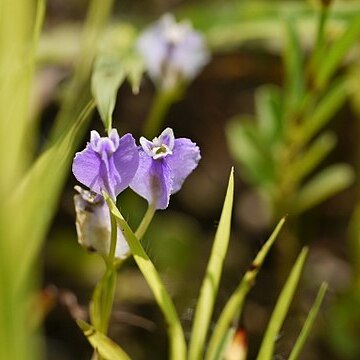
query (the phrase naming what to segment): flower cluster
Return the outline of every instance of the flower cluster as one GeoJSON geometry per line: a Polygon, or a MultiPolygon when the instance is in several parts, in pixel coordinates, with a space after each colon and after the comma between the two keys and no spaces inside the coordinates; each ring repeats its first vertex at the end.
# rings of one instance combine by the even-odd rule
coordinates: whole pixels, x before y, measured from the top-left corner
{"type": "Polygon", "coordinates": [[[191,24],[187,21],[177,23],[172,15],[166,14],[158,21],[143,32],[139,38],[137,44],[137,48],[139,52],[143,57],[149,74],[153,81],[161,87],[167,89],[174,87],[179,82],[192,80],[208,62],[210,58],[209,51],[207,50],[203,36],[192,28],[191,24]]]}
{"type": "MultiPolygon", "coordinates": [[[[78,188],[79,194],[74,197],[77,219],[77,227],[79,242],[87,248],[92,248],[101,253],[107,253],[110,245],[110,216],[101,192],[106,193],[115,200],[118,195],[129,186],[135,192],[147,200],[154,209],[164,209],[168,207],[170,195],[178,191],[187,177],[196,167],[201,157],[198,146],[190,140],[186,138],[175,139],[172,128],[167,128],[158,136],[151,141],[141,136],[140,146],[136,146],[133,136],[129,134],[119,137],[116,129],[111,130],[108,137],[102,137],[95,131],[91,131],[90,141],[84,150],[77,153],[73,161],[72,170],[74,175],[78,181],[89,188],[91,192],[78,188]]],[[[116,251],[116,257],[122,257],[129,251],[125,240],[118,239],[116,251]]],[[[122,233],[118,231],[118,238],[122,233]]]]}

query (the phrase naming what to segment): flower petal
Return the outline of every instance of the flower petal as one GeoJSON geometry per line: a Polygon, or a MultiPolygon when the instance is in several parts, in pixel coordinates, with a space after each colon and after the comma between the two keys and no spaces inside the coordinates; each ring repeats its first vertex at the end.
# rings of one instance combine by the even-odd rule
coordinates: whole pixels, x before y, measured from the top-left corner
{"type": "Polygon", "coordinates": [[[193,32],[189,33],[181,44],[174,49],[171,55],[171,61],[174,67],[180,70],[183,76],[188,79],[191,79],[195,77],[210,60],[210,56],[205,44],[203,37],[199,33],[193,32]]]}
{"type": "Polygon", "coordinates": [[[101,163],[101,159],[98,153],[93,150],[90,144],[88,144],[85,149],[81,152],[76,153],[72,166],[72,171],[76,179],[81,183],[89,188],[96,193],[101,194],[101,190],[103,187],[103,182],[100,177],[101,163]]]}
{"type": "Polygon", "coordinates": [[[172,155],[169,154],[164,160],[168,165],[171,170],[172,178],[172,194],[179,191],[184,181],[193,170],[197,167],[198,163],[201,158],[199,149],[197,145],[190,140],[186,138],[180,138],[175,140],[174,148],[172,155]]]}
{"type": "Polygon", "coordinates": [[[173,129],[172,129],[168,127],[168,128],[165,129],[158,138],[160,145],[166,145],[170,151],[172,151],[174,147],[175,139],[173,129]]]}
{"type": "Polygon", "coordinates": [[[111,138],[99,138],[94,130],[91,134],[91,140],[82,152],[77,153],[73,162],[72,170],[77,180],[88,187],[94,192],[100,194],[104,189],[113,199],[128,186],[132,178],[135,174],[138,166],[139,158],[137,147],[134,139],[131,134],[127,134],[119,139],[116,131],[112,131],[111,138]]]}
{"type": "Polygon", "coordinates": [[[116,196],[126,188],[128,187],[136,172],[139,165],[139,153],[134,139],[131,134],[127,134],[120,138],[119,145],[112,157],[113,161],[114,168],[117,174],[119,174],[119,178],[115,180],[113,184],[114,190],[116,196]]]}
{"type": "Polygon", "coordinates": [[[172,187],[171,170],[163,159],[155,160],[149,156],[142,150],[139,151],[139,166],[134,178],[133,179],[130,184],[131,189],[144,198],[157,209],[165,209],[168,205],[172,187]]]}

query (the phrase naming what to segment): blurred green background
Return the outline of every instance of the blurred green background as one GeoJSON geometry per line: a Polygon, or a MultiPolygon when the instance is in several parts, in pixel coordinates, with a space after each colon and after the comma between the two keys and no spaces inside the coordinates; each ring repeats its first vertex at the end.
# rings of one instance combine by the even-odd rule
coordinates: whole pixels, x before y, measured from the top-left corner
{"type": "MultiPolygon", "coordinates": [[[[221,309],[259,249],[281,216],[288,215],[288,221],[277,246],[269,256],[247,301],[241,325],[247,333],[249,341],[249,360],[255,357],[274,304],[298,249],[305,244],[311,248],[298,292],[276,347],[275,359],[286,359],[321,282],[328,281],[329,290],[310,338],[300,359],[360,359],[360,257],[358,196],[360,88],[359,33],[355,24],[354,38],[331,75],[346,80],[346,90],[340,100],[336,97],[329,103],[338,105],[331,108],[321,131],[330,131],[337,140],[316,168],[307,174],[304,179],[336,163],[347,163],[346,181],[322,201],[316,201],[302,211],[295,211],[286,201],[273,203],[270,195],[275,192],[280,199],[289,200],[286,193],[277,193],[249,176],[248,160],[242,154],[250,148],[235,150],[236,130],[229,128],[230,120],[255,125],[262,116],[258,109],[259,88],[268,84],[285,89],[279,98],[286,98],[292,71],[301,68],[311,57],[316,41],[317,27],[321,5],[319,1],[190,1],[170,0],[142,1],[115,1],[107,26],[116,28],[120,23],[119,36],[127,36],[126,23],[135,33],[166,12],[174,12],[178,19],[189,18],[198,31],[203,31],[213,55],[211,62],[189,86],[181,100],[172,105],[165,118],[165,125],[173,128],[177,137],[189,137],[200,146],[202,157],[198,169],[191,175],[180,192],[172,197],[168,210],[158,212],[144,240],[144,246],[160,273],[175,302],[187,335],[191,328],[191,320],[220,214],[230,168],[235,165],[236,185],[232,235],[216,309],[221,309]],[[289,22],[298,37],[297,48],[288,44],[289,22]],[[303,62],[296,68],[286,63],[298,51],[303,62]]],[[[86,253],[77,243],[73,202],[75,180],[67,167],[67,179],[41,253],[42,295],[49,308],[44,327],[44,339],[47,359],[90,359],[92,350],[71,316],[85,310],[93,289],[103,270],[103,264],[96,255],[86,253]]],[[[84,0],[63,1],[48,0],[43,28],[36,54],[36,67],[31,97],[31,116],[36,122],[32,144],[35,154],[39,153],[51,139],[52,129],[81,48],[83,25],[89,2],[84,0]]],[[[123,346],[133,359],[167,359],[167,340],[164,322],[145,281],[130,259],[119,274],[115,305],[109,335],[123,346]]],[[[157,89],[145,75],[138,94],[134,96],[128,83],[123,84],[118,93],[113,125],[122,133],[131,132],[138,138],[157,89]]],[[[354,21],[360,23],[360,1],[334,1],[327,17],[325,36],[327,40],[317,64],[320,68],[336,42],[354,21]]],[[[130,224],[136,227],[145,211],[145,202],[127,189],[120,197],[118,203],[123,214],[130,224]]],[[[87,127],[103,133],[103,126],[96,112],[87,127]]],[[[271,189],[277,188],[279,179],[286,179],[291,169],[285,166],[273,181],[271,189]]],[[[332,84],[330,80],[316,90],[315,104],[332,84]]],[[[85,128],[79,139],[78,151],[86,144],[89,132],[85,128]]],[[[79,98],[79,107],[83,93],[72,92],[74,105],[79,98]]],[[[306,80],[303,97],[313,88],[306,80]]],[[[266,146],[262,152],[272,156],[274,149],[266,146]]],[[[296,155],[301,159],[311,141],[296,155]]],[[[305,119],[316,107],[311,105],[305,119]]],[[[71,124],[71,112],[66,120],[71,124]]],[[[265,171],[260,160],[259,169],[265,171]]],[[[306,71],[298,76],[307,77],[306,71]]]]}

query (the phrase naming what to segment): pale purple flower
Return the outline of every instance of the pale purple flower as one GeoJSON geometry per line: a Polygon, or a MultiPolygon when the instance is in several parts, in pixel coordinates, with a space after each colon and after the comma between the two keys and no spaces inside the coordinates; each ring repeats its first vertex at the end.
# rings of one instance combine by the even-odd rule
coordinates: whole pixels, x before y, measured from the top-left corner
{"type": "Polygon", "coordinates": [[[130,185],[133,190],[148,201],[149,205],[153,206],[157,209],[164,209],[168,206],[170,195],[178,191],[189,174],[196,168],[201,157],[198,146],[190,140],[186,138],[175,139],[172,128],[167,128],[157,137],[150,141],[143,137],[140,138],[139,157],[139,167],[130,185]]]}
{"type": "Polygon", "coordinates": [[[170,88],[176,85],[180,81],[188,81],[193,79],[209,61],[210,56],[205,44],[203,36],[192,28],[190,22],[186,21],[177,23],[172,15],[166,14],[157,22],[144,31],[140,36],[137,43],[137,48],[143,57],[150,76],[157,84],[164,88],[170,88]]]}
{"type": "Polygon", "coordinates": [[[134,139],[131,134],[126,134],[120,138],[116,129],[112,129],[108,137],[100,137],[97,131],[91,131],[90,141],[82,152],[78,152],[75,157],[73,162],[72,169],[74,175],[78,181],[89,188],[94,192],[98,194],[104,191],[111,197],[115,199],[117,195],[127,187],[135,174],[139,163],[139,157],[137,147],[134,139]]]}
{"type": "MultiPolygon", "coordinates": [[[[83,189],[77,185],[74,189],[80,193],[74,196],[74,201],[76,213],[76,227],[79,243],[89,251],[94,251],[103,255],[108,255],[110,250],[111,236],[111,225],[109,209],[103,197],[97,194],[83,189]]],[[[128,254],[130,252],[129,247],[120,228],[118,226],[117,235],[117,240],[115,252],[115,258],[125,258],[128,254]]]]}

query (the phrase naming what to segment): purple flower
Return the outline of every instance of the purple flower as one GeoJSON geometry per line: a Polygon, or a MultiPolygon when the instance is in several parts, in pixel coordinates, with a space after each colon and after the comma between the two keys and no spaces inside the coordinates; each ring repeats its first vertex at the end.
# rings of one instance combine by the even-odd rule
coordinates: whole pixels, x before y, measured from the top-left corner
{"type": "Polygon", "coordinates": [[[210,56],[203,39],[202,35],[194,30],[189,22],[185,21],[177,24],[172,15],[166,14],[160,20],[143,32],[138,40],[137,45],[138,50],[143,57],[149,73],[150,77],[163,88],[172,88],[180,81],[189,80],[193,79],[209,61],[210,56]]]}
{"type": "Polygon", "coordinates": [[[167,128],[157,137],[150,141],[143,137],[140,138],[141,147],[139,147],[139,167],[133,179],[130,184],[131,189],[147,200],[149,204],[157,209],[164,209],[168,206],[170,195],[180,190],[181,186],[188,175],[196,168],[201,157],[199,149],[192,141],[186,138],[175,139],[172,128],[167,128]]]}
{"type": "MultiPolygon", "coordinates": [[[[74,201],[76,213],[76,227],[79,243],[88,250],[97,252],[103,255],[108,255],[110,250],[111,234],[111,226],[109,209],[103,197],[99,195],[83,189],[79,185],[74,188],[80,194],[74,195],[74,201]]],[[[122,231],[118,227],[117,236],[117,240],[115,252],[115,258],[125,258],[130,251],[129,247],[123,235],[122,231]]]]}
{"type": "Polygon", "coordinates": [[[100,195],[102,191],[107,192],[114,200],[117,195],[127,187],[135,174],[139,163],[139,157],[137,148],[134,140],[131,134],[127,134],[120,138],[116,129],[112,129],[108,137],[102,137],[95,131],[91,131],[90,141],[82,152],[78,152],[75,157],[73,162],[72,169],[74,175],[79,182],[87,186],[94,192],[100,195]]]}

